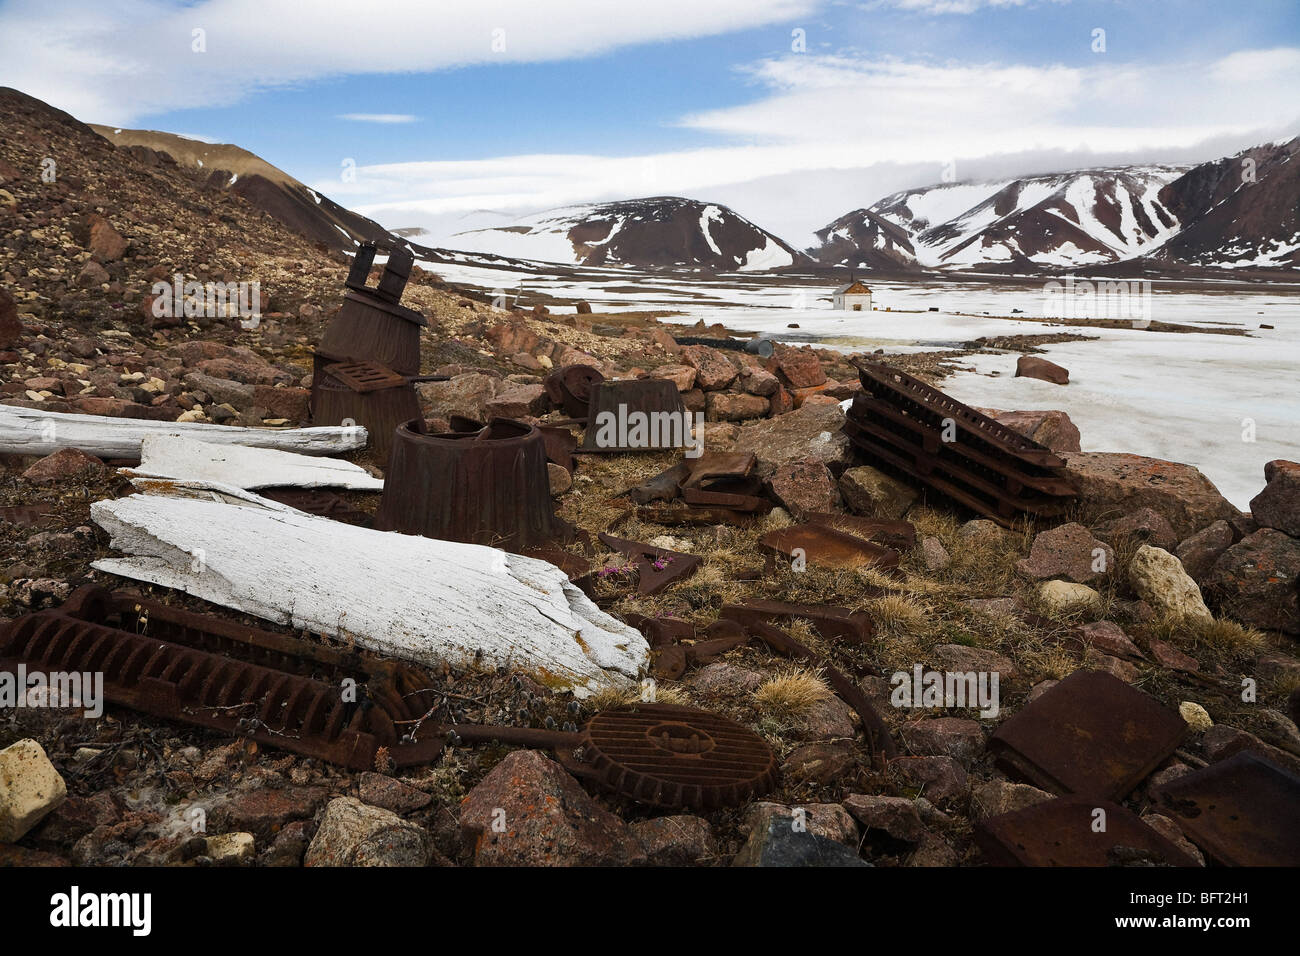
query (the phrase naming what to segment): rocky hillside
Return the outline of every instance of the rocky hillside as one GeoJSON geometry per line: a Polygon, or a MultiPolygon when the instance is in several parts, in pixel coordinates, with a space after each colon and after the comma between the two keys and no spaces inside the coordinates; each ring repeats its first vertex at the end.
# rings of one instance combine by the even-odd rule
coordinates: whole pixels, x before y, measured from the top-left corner
{"type": "Polygon", "coordinates": [[[767,271],[806,263],[805,257],[778,238],[724,206],[675,197],[656,197],[590,205],[575,205],[547,211],[512,224],[457,234],[446,244],[467,251],[566,264],[659,267],[691,267],[722,271],[767,271]]]}

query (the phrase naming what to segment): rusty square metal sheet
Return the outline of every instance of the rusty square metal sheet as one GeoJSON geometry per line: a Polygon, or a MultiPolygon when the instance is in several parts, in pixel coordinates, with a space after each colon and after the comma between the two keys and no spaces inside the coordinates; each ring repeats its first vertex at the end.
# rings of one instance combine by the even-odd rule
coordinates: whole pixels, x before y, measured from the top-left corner
{"type": "Polygon", "coordinates": [[[1252,753],[1241,751],[1229,758],[1183,776],[1153,790],[1153,797],[1162,813],[1174,819],[1189,838],[1207,852],[1217,862],[1231,866],[1300,866],[1300,778],[1252,753]]]}
{"type": "Polygon", "coordinates": [[[1003,723],[990,739],[989,748],[1002,768],[1051,793],[1118,801],[1130,792],[1180,745],[1188,729],[1181,716],[1149,695],[1102,671],[1077,671],[1060,682],[1003,723]]]}
{"type": "Polygon", "coordinates": [[[900,557],[899,552],[819,524],[801,524],[771,531],[758,540],[760,547],[772,554],[778,554],[794,559],[796,548],[800,550],[808,563],[815,566],[848,569],[867,567],[889,569],[898,567],[900,557]]]}
{"type": "Polygon", "coordinates": [[[1129,810],[1115,803],[1074,798],[1061,798],[986,819],[976,825],[975,838],[988,862],[996,866],[1061,867],[1100,867],[1130,865],[1193,867],[1198,863],[1129,810]],[[1104,811],[1104,830],[1097,830],[1098,810],[1104,811]]]}
{"type": "Polygon", "coordinates": [[[854,515],[825,512],[810,512],[805,515],[806,522],[822,525],[849,533],[874,543],[902,552],[911,550],[916,545],[916,533],[914,525],[910,521],[869,518],[854,515]]]}

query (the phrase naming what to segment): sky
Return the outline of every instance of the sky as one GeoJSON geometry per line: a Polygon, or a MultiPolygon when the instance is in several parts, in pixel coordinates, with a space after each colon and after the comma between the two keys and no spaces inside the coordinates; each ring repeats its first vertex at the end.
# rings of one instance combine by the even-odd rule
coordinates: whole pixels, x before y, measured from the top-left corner
{"type": "Polygon", "coordinates": [[[326,195],[393,228],[424,228],[434,240],[563,204],[677,194],[725,205],[797,246],[810,244],[814,229],[892,192],[949,179],[979,179],[1129,162],[1197,162],[1300,133],[1300,0],[658,0],[646,4],[599,0],[414,0],[407,2],[244,0],[0,0],[0,80],[89,122],[166,131],[245,147],[326,195]]]}

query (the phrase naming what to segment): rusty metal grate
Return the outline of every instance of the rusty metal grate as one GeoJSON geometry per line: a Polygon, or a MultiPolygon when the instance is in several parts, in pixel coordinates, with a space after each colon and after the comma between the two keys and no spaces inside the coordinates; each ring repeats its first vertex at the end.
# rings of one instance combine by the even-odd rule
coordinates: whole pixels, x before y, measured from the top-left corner
{"type": "Polygon", "coordinates": [[[1048,517],[1064,514],[1077,498],[1077,488],[1064,471],[1064,462],[1048,449],[915,378],[881,364],[865,362],[858,365],[864,392],[855,397],[843,429],[853,445],[876,465],[924,484],[945,497],[1009,527],[1021,514],[1048,517]]]}
{"type": "Polygon", "coordinates": [[[1173,818],[1192,841],[1202,847],[1216,862],[1231,866],[1300,866],[1300,778],[1251,753],[1242,751],[1224,760],[1178,778],[1153,790],[1153,797],[1163,813],[1173,818]]]}
{"type": "Polygon", "coordinates": [[[1000,725],[988,744],[1002,769],[1050,792],[1119,801],[1175,751],[1188,731],[1184,720],[1153,697],[1102,671],[1075,671],[1000,725]]]}
{"type": "Polygon", "coordinates": [[[726,717],[689,707],[654,703],[642,703],[596,714],[579,734],[536,729],[479,725],[451,725],[441,729],[469,742],[494,742],[554,749],[566,769],[606,789],[650,806],[705,811],[740,805],[775,788],[779,776],[776,755],[762,737],[726,717]]]}
{"type": "Polygon", "coordinates": [[[60,607],[12,620],[0,632],[0,669],[13,672],[20,663],[54,671],[100,672],[104,677],[104,695],[110,703],[237,736],[359,770],[372,768],[379,748],[386,747],[398,767],[428,762],[440,755],[443,742],[432,735],[417,743],[408,738],[437,700],[413,670],[175,608],[127,594],[114,593],[93,586],[80,588],[60,607]]]}
{"type": "Polygon", "coordinates": [[[1055,867],[1103,867],[1124,865],[1194,867],[1198,863],[1126,808],[1112,802],[1066,798],[1048,801],[981,821],[976,827],[975,838],[987,861],[998,866],[1055,867]],[[1105,830],[1096,829],[1099,809],[1105,813],[1105,830]]]}
{"type": "Polygon", "coordinates": [[[382,389],[405,387],[408,383],[407,377],[399,374],[377,362],[358,362],[334,363],[325,366],[324,371],[343,385],[355,392],[363,394],[382,389]]]}

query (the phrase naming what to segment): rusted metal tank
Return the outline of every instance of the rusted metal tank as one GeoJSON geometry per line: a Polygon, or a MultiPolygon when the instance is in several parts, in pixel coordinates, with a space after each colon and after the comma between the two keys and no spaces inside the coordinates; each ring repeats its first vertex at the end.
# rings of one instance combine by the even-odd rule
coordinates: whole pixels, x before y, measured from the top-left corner
{"type": "Polygon", "coordinates": [[[340,425],[350,423],[366,427],[369,437],[369,448],[380,467],[386,467],[390,457],[395,430],[402,424],[420,416],[421,412],[418,396],[408,377],[398,375],[372,363],[331,363],[323,367],[314,377],[311,401],[311,421],[318,425],[340,425]],[[359,365],[369,365],[374,369],[388,372],[388,376],[354,374],[359,365]]]}
{"type": "Polygon", "coordinates": [[[619,381],[602,381],[593,387],[589,404],[588,420],[581,451],[593,453],[651,451],[684,447],[690,444],[691,418],[684,405],[675,382],[663,379],[639,379],[619,381]]]}
{"type": "Polygon", "coordinates": [[[537,427],[509,419],[496,418],[480,431],[430,434],[423,419],[415,418],[395,429],[383,495],[374,523],[375,528],[441,539],[488,545],[516,551],[570,537],[572,528],[556,516],[550,493],[545,442],[537,427]]]}

